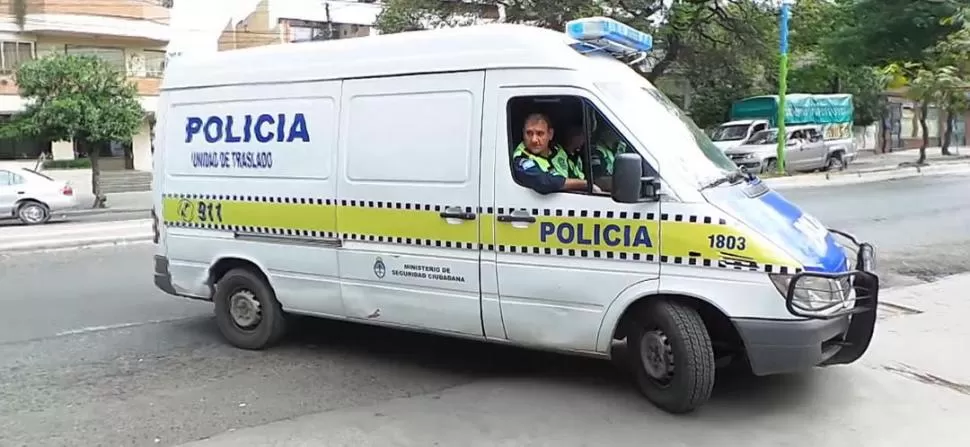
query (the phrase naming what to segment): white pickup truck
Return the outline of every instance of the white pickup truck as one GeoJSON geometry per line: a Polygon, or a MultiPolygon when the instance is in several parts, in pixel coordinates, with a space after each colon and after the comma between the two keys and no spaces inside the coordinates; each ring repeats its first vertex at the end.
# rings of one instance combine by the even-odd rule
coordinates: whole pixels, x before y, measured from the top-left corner
{"type": "Polygon", "coordinates": [[[738,146],[742,144],[755,133],[769,128],[771,124],[766,120],[734,120],[722,124],[711,134],[711,139],[715,146],[723,150],[738,146]]]}
{"type": "MultiPolygon", "coordinates": [[[[797,125],[787,127],[786,166],[787,171],[842,170],[855,158],[856,154],[854,142],[851,138],[826,140],[823,125],[797,125]]],[[[777,164],[778,128],[769,128],[755,132],[738,145],[724,149],[725,154],[737,165],[755,173],[775,172],[777,164]]]]}

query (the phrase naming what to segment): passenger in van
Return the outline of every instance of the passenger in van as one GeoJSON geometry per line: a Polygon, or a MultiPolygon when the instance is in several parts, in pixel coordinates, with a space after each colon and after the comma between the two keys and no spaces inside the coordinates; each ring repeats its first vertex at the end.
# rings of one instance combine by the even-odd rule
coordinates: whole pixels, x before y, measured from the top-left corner
{"type": "Polygon", "coordinates": [[[566,134],[565,143],[565,150],[567,155],[568,167],[568,177],[584,180],[586,179],[584,168],[583,160],[585,156],[584,151],[586,140],[584,129],[580,126],[574,126],[569,128],[566,134]]]}
{"type": "MultiPolygon", "coordinates": [[[[610,190],[614,162],[617,150],[613,149],[619,144],[609,142],[616,140],[602,135],[592,139],[594,149],[590,154],[592,177],[595,192],[599,193],[610,190]]],[[[587,141],[585,132],[581,125],[570,129],[567,140],[567,152],[571,155],[570,160],[577,159],[582,173],[582,159],[587,141]]]]}
{"type": "Polygon", "coordinates": [[[561,147],[552,143],[554,131],[547,116],[540,113],[533,113],[526,117],[523,128],[523,141],[518,145],[513,153],[513,165],[515,178],[523,185],[532,189],[541,194],[546,194],[562,191],[581,191],[588,189],[588,184],[584,179],[570,178],[569,157],[565,150],[561,147]]]}

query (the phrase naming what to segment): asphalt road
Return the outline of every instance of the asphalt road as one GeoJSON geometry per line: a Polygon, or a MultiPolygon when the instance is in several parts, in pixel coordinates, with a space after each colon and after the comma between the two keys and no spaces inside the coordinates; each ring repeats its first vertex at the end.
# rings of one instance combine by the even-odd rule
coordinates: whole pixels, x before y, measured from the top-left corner
{"type": "MultiPolygon", "coordinates": [[[[150,218],[150,211],[130,211],[126,210],[122,211],[104,210],[80,210],[53,217],[49,223],[50,224],[96,222],[119,221],[128,220],[145,219],[150,218]]],[[[0,221],[0,227],[11,226],[22,226],[20,222],[14,219],[4,219],[0,221]]]]}
{"type": "MultiPolygon", "coordinates": [[[[227,346],[216,331],[209,304],[176,299],[157,292],[151,282],[151,244],[0,257],[0,302],[7,311],[0,313],[0,446],[176,445],[229,431],[329,410],[353,419],[353,411],[420,413],[425,406],[453,431],[473,417],[480,402],[485,430],[501,431],[501,418],[508,418],[519,431],[534,426],[578,425],[577,412],[557,423],[556,414],[569,408],[593,412],[616,406],[617,415],[594,420],[588,430],[599,433],[611,427],[621,431],[639,419],[690,427],[658,412],[638,398],[615,367],[606,362],[563,357],[395,331],[319,321],[306,321],[282,347],[264,352],[245,352],[227,346]],[[369,410],[388,402],[398,402],[398,409],[369,410]]],[[[964,270],[970,262],[970,177],[912,178],[896,182],[786,191],[787,195],[831,226],[845,229],[877,243],[883,268],[893,272],[890,284],[903,284],[964,270]]],[[[831,414],[887,411],[900,417],[887,419],[887,426],[905,426],[905,416],[920,399],[945,407],[950,396],[905,397],[907,386],[886,378],[852,374],[839,369],[794,377],[720,386],[706,418],[723,433],[737,438],[755,430],[765,434],[773,427],[802,427],[799,419],[779,422],[777,414],[791,414],[797,419],[823,412],[820,399],[832,399],[843,407],[831,414]],[[864,411],[847,407],[847,397],[890,390],[902,394],[895,410],[878,401],[864,411]],[[750,429],[724,421],[745,416],[750,429]],[[732,406],[738,401],[758,402],[756,406],[732,406]]],[[[401,430],[434,430],[433,420],[395,428],[401,430]]],[[[562,437],[544,439],[541,445],[565,445],[562,437]]],[[[504,445],[532,445],[524,438],[504,445]]],[[[664,443],[688,442],[667,438],[664,443]]],[[[477,445],[496,445],[477,439],[477,445]]]]}
{"type": "Polygon", "coordinates": [[[878,250],[883,283],[890,285],[901,285],[933,280],[940,277],[970,271],[970,180],[970,176],[940,176],[936,177],[918,177],[886,182],[815,188],[796,189],[783,191],[784,195],[818,218],[829,227],[848,231],[863,239],[874,243],[878,250]]]}

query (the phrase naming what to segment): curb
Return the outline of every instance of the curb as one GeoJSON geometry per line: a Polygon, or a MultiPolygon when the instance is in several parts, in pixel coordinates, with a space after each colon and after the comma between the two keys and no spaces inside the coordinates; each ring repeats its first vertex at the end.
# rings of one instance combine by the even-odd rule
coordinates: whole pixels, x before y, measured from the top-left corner
{"type": "Polygon", "coordinates": [[[97,209],[91,208],[93,209],[80,209],[63,212],[58,214],[69,218],[74,217],[108,214],[139,213],[149,213],[151,208],[105,208],[97,209]]]}
{"type": "Polygon", "coordinates": [[[84,248],[98,246],[123,245],[132,243],[152,241],[152,234],[141,235],[120,237],[103,237],[87,238],[82,240],[70,241],[31,243],[16,243],[0,245],[0,254],[11,254],[24,253],[48,250],[71,249],[84,248]]]}
{"type": "Polygon", "coordinates": [[[957,174],[970,174],[970,164],[959,163],[955,164],[931,166],[900,168],[852,173],[853,174],[817,175],[810,177],[793,177],[765,179],[764,182],[773,189],[789,189],[805,187],[838,185],[866,183],[923,176],[935,176],[957,174]]]}

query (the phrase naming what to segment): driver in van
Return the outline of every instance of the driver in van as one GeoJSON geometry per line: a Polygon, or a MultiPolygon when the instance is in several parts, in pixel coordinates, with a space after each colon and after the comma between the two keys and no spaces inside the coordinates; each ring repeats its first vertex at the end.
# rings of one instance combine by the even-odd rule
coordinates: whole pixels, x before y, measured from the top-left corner
{"type": "MultiPolygon", "coordinates": [[[[546,194],[563,191],[585,191],[589,185],[585,179],[571,178],[569,156],[562,147],[552,144],[554,130],[547,115],[539,113],[533,113],[526,117],[523,128],[523,140],[512,153],[514,174],[516,178],[522,185],[530,188],[541,194],[546,194]]],[[[599,188],[594,186],[594,192],[599,192],[599,188]]]]}

